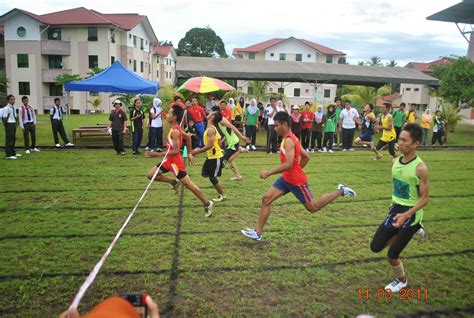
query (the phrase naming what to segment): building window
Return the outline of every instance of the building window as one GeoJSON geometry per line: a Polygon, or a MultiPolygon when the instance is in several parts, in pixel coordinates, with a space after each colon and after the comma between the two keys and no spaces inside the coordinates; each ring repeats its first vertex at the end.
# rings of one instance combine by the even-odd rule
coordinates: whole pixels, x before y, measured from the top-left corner
{"type": "Polygon", "coordinates": [[[98,34],[97,27],[88,27],[88,41],[98,41],[98,34]]]}
{"type": "Polygon", "coordinates": [[[140,49],[143,50],[144,50],[144,39],[141,38],[140,41],[140,49]]]}
{"type": "Polygon", "coordinates": [[[256,56],[255,52],[249,52],[249,59],[255,59],[255,54],[256,56]]]}
{"type": "Polygon", "coordinates": [[[132,64],[132,60],[130,58],[129,60],[129,64],[132,64]]]}
{"type": "Polygon", "coordinates": [[[158,65],[160,63],[159,58],[157,55],[156,62],[158,65]]]}
{"type": "Polygon", "coordinates": [[[269,90],[270,94],[271,93],[273,92],[273,88],[270,87],[269,90]]]}
{"type": "Polygon", "coordinates": [[[30,95],[30,83],[28,82],[19,82],[19,95],[30,95]]]}
{"type": "Polygon", "coordinates": [[[300,88],[295,88],[294,91],[294,97],[300,97],[300,88]]]}
{"type": "Polygon", "coordinates": [[[49,96],[62,96],[63,94],[62,85],[57,85],[53,83],[49,83],[49,96]]]}
{"type": "Polygon", "coordinates": [[[99,96],[99,92],[89,92],[90,97],[91,96],[95,96],[93,97],[99,96]]]}
{"type": "Polygon", "coordinates": [[[326,63],[330,63],[329,64],[333,62],[333,56],[331,55],[326,55],[326,63]]]}
{"type": "Polygon", "coordinates": [[[98,67],[98,56],[96,55],[90,55],[88,56],[89,60],[89,69],[94,69],[92,68],[98,67]]]}
{"type": "MultiPolygon", "coordinates": [[[[49,56],[48,57],[48,64],[50,69],[62,69],[62,56],[58,55],[51,55],[49,56]]],[[[49,95],[52,96],[56,96],[54,95],[49,95]]]]}
{"type": "Polygon", "coordinates": [[[142,60],[140,63],[140,72],[142,72],[143,74],[144,70],[144,64],[142,60]]]}
{"type": "Polygon", "coordinates": [[[110,37],[111,43],[115,43],[116,42],[115,39],[115,31],[114,29],[110,29],[111,34],[110,37]]]}
{"type": "Polygon", "coordinates": [[[136,47],[137,45],[137,38],[134,34],[133,39],[133,46],[136,47]]]}
{"type": "Polygon", "coordinates": [[[17,60],[18,68],[28,68],[29,66],[29,61],[28,54],[17,54],[17,60]]]}
{"type": "Polygon", "coordinates": [[[281,94],[285,94],[284,89],[285,88],[281,87],[279,88],[278,89],[278,93],[281,94]]]}
{"type": "Polygon", "coordinates": [[[49,28],[48,31],[48,40],[61,40],[61,29],[59,28],[49,28]]]}
{"type": "Polygon", "coordinates": [[[129,33],[129,39],[133,38],[132,37],[131,33],[130,35],[129,33]]]}
{"type": "Polygon", "coordinates": [[[111,56],[111,63],[112,65],[115,61],[115,57],[113,56],[111,56]]]}
{"type": "Polygon", "coordinates": [[[302,54],[296,54],[296,61],[302,61],[302,54]]]}
{"type": "Polygon", "coordinates": [[[157,78],[159,78],[159,70],[157,70],[157,78]]]}
{"type": "Polygon", "coordinates": [[[270,53],[270,56],[273,57],[274,57],[274,53],[270,53]]]}
{"type": "Polygon", "coordinates": [[[137,61],[135,60],[133,60],[133,71],[136,72],[137,70],[137,61]]]}
{"type": "Polygon", "coordinates": [[[253,94],[253,87],[248,87],[247,90],[248,95],[249,94],[253,94]]]}
{"type": "Polygon", "coordinates": [[[280,53],[279,56],[279,60],[283,60],[282,61],[286,60],[286,53],[280,53]]]}
{"type": "Polygon", "coordinates": [[[17,28],[17,35],[21,38],[25,37],[26,35],[26,29],[23,27],[21,26],[17,28]]]}
{"type": "Polygon", "coordinates": [[[411,88],[406,88],[406,91],[411,91],[411,88]]]}
{"type": "Polygon", "coordinates": [[[324,98],[330,98],[331,94],[331,91],[328,89],[324,89],[324,98]]]}
{"type": "Polygon", "coordinates": [[[414,88],[415,93],[416,92],[419,91],[419,88],[414,88]]]}
{"type": "Polygon", "coordinates": [[[307,54],[307,58],[311,58],[311,54],[307,54]]]}
{"type": "Polygon", "coordinates": [[[305,89],[305,94],[309,94],[309,89],[305,89]]]}

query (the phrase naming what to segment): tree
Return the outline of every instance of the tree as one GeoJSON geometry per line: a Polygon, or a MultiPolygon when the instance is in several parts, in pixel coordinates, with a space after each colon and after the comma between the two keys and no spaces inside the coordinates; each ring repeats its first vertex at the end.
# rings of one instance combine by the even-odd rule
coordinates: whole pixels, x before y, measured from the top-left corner
{"type": "Polygon", "coordinates": [[[454,132],[454,130],[459,121],[461,121],[462,117],[459,113],[459,107],[455,107],[451,105],[442,104],[442,108],[443,116],[445,124],[444,135],[445,142],[447,142],[448,131],[449,132],[454,132]]]}
{"type": "Polygon", "coordinates": [[[357,65],[361,66],[365,65],[365,62],[363,61],[359,61],[358,60],[357,65]]]}
{"type": "Polygon", "coordinates": [[[338,60],[338,64],[349,64],[346,59],[346,57],[342,56],[344,57],[340,57],[338,60]]]}
{"type": "Polygon", "coordinates": [[[97,66],[93,67],[95,68],[90,69],[87,73],[88,76],[86,78],[92,77],[93,76],[103,71],[104,70],[106,69],[102,68],[101,68],[97,66]]]}
{"type": "Polygon", "coordinates": [[[389,60],[391,61],[387,62],[385,66],[388,67],[395,67],[399,64],[394,60],[389,60]]]}
{"type": "Polygon", "coordinates": [[[188,31],[185,35],[185,37],[180,40],[178,46],[178,55],[190,56],[205,57],[215,57],[217,56],[226,58],[227,56],[224,44],[222,40],[210,27],[200,28],[195,27],[188,31]]]}
{"type": "Polygon", "coordinates": [[[8,86],[8,83],[9,81],[4,71],[0,71],[0,100],[6,100],[7,94],[6,94],[8,86]]]}
{"type": "Polygon", "coordinates": [[[97,110],[100,106],[102,103],[102,99],[99,97],[97,97],[95,98],[87,101],[88,105],[89,103],[97,112],[97,110]]]}
{"type": "Polygon", "coordinates": [[[381,63],[381,58],[377,56],[373,56],[365,63],[369,66],[383,66],[382,61],[381,63]]]}
{"type": "Polygon", "coordinates": [[[448,101],[456,105],[463,107],[474,107],[474,62],[464,57],[448,58],[453,63],[441,65],[433,65],[432,68],[434,76],[440,79],[440,86],[438,95],[445,98],[448,101]]]}

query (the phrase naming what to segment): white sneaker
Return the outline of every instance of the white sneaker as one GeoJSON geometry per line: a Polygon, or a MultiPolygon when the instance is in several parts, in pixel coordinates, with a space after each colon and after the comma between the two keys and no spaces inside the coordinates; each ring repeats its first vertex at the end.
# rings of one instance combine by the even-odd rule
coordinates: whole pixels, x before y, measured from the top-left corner
{"type": "Polygon", "coordinates": [[[326,147],[323,147],[323,148],[318,151],[322,153],[328,152],[327,151],[326,147]]]}
{"type": "Polygon", "coordinates": [[[316,151],[313,149],[311,149],[311,153],[314,153],[316,151]]]}
{"type": "Polygon", "coordinates": [[[250,146],[248,145],[244,148],[248,151],[250,150],[250,146]]]}
{"type": "Polygon", "coordinates": [[[58,142],[55,146],[57,148],[61,148],[61,146],[58,142]]]}
{"type": "Polygon", "coordinates": [[[256,150],[256,146],[255,145],[251,145],[252,150],[256,151],[254,150],[256,150]]]}
{"type": "Polygon", "coordinates": [[[8,156],[10,157],[6,157],[6,159],[12,160],[16,160],[18,158],[15,156],[8,156]]]}
{"type": "Polygon", "coordinates": [[[407,280],[405,283],[401,282],[398,278],[392,282],[386,286],[385,285],[385,290],[389,290],[393,293],[398,293],[399,291],[407,286],[407,280]]]}
{"type": "Polygon", "coordinates": [[[261,234],[259,235],[256,231],[256,229],[250,229],[248,228],[244,230],[241,230],[241,233],[245,236],[252,239],[259,241],[262,239],[262,235],[261,234]]]}
{"type": "Polygon", "coordinates": [[[333,153],[335,152],[331,149],[329,149],[328,151],[329,153],[333,153]]]}
{"type": "Polygon", "coordinates": [[[421,228],[415,233],[418,235],[422,238],[424,238],[426,234],[425,230],[422,228],[421,228]]]}
{"type": "Polygon", "coordinates": [[[71,143],[68,143],[64,146],[68,147],[72,147],[75,145],[71,143]]]}
{"type": "Polygon", "coordinates": [[[343,152],[347,151],[347,149],[342,149],[343,152]]]}
{"type": "Polygon", "coordinates": [[[222,200],[226,199],[226,195],[224,194],[225,195],[218,194],[217,198],[212,199],[212,201],[217,202],[224,201],[222,200]]]}
{"type": "Polygon", "coordinates": [[[150,151],[152,149],[150,147],[146,147],[144,148],[146,151],[150,151]]]}
{"type": "Polygon", "coordinates": [[[26,154],[30,154],[30,150],[26,150],[25,152],[26,154]]]}
{"type": "Polygon", "coordinates": [[[208,201],[209,205],[204,207],[205,211],[205,217],[210,217],[212,215],[213,211],[213,207],[214,203],[212,201],[208,201]]]}
{"type": "Polygon", "coordinates": [[[356,196],[356,192],[352,189],[348,187],[343,184],[339,184],[337,188],[337,189],[342,191],[343,192],[343,196],[347,196],[354,197],[356,196]]]}
{"type": "Polygon", "coordinates": [[[15,157],[18,157],[16,158],[23,156],[20,154],[16,154],[15,157]]]}
{"type": "Polygon", "coordinates": [[[30,151],[39,152],[41,151],[37,148],[34,148],[30,151]]]}
{"type": "Polygon", "coordinates": [[[353,151],[354,151],[354,148],[351,148],[348,150],[353,151]]]}

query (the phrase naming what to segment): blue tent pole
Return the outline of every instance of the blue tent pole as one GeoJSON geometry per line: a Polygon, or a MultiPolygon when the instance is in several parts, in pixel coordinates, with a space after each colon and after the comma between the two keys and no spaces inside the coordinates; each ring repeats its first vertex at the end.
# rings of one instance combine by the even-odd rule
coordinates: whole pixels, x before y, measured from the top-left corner
{"type": "Polygon", "coordinates": [[[66,91],[66,135],[69,140],[68,122],[69,106],[69,91],[66,91]]]}

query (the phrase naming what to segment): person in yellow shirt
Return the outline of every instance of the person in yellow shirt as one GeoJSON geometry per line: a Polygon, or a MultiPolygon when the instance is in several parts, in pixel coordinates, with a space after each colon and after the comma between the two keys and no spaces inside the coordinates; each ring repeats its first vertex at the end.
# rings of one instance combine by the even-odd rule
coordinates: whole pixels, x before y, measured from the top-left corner
{"type": "Polygon", "coordinates": [[[222,142],[222,138],[217,127],[219,122],[222,120],[222,114],[218,111],[210,111],[207,117],[207,128],[204,134],[204,147],[199,149],[194,149],[191,154],[195,155],[206,152],[207,158],[202,167],[202,177],[208,177],[213,186],[219,194],[213,201],[218,202],[224,200],[226,197],[222,186],[217,178],[221,176],[222,166],[222,161],[224,154],[221,147],[222,142]]]}
{"type": "Polygon", "coordinates": [[[382,158],[380,151],[385,145],[388,145],[388,149],[393,158],[396,158],[395,147],[396,134],[395,129],[393,125],[393,119],[390,113],[391,105],[390,103],[384,103],[382,107],[381,126],[377,121],[376,130],[382,130],[382,136],[376,146],[372,148],[376,155],[376,159],[378,160],[382,158]]]}
{"type": "Polygon", "coordinates": [[[409,111],[407,111],[406,116],[406,122],[409,123],[415,123],[417,118],[416,113],[416,104],[411,104],[411,107],[409,111]]]}
{"type": "Polygon", "coordinates": [[[232,110],[232,123],[235,127],[240,128],[240,123],[243,119],[245,102],[243,98],[244,97],[241,97],[238,103],[237,102],[232,110]]]}
{"type": "Polygon", "coordinates": [[[428,138],[428,134],[430,130],[431,124],[433,120],[433,118],[430,114],[430,110],[428,109],[427,108],[421,119],[421,126],[423,134],[422,145],[426,146],[427,144],[428,138]]]}

